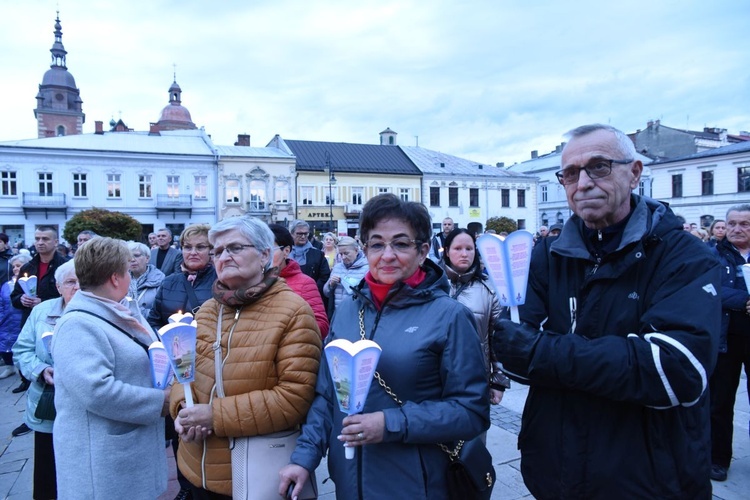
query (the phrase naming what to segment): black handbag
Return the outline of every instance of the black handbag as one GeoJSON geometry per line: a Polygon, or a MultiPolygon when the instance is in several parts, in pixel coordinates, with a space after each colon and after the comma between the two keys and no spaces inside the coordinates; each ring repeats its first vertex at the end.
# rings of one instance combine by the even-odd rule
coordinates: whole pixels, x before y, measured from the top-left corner
{"type": "Polygon", "coordinates": [[[52,385],[45,384],[44,389],[37,404],[37,406],[34,414],[35,418],[42,420],[54,420],[56,417],[56,411],[54,403],[54,397],[55,393],[54,386],[52,385]]]}
{"type": "MultiPolygon", "coordinates": [[[[449,452],[451,462],[448,466],[447,475],[448,494],[450,499],[483,500],[489,500],[496,478],[496,474],[492,462],[492,457],[481,439],[477,437],[467,442],[459,442],[463,443],[458,451],[454,450],[449,452]]],[[[445,452],[449,449],[441,447],[445,452]]]]}

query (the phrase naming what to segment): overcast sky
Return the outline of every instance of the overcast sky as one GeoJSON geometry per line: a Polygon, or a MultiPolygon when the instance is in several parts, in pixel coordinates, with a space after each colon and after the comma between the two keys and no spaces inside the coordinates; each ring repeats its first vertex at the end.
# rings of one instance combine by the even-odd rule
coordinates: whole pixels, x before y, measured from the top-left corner
{"type": "Polygon", "coordinates": [[[386,126],[398,132],[398,144],[421,146],[484,163],[526,161],[533,149],[542,154],[553,150],[567,130],[584,123],[604,122],[632,133],[654,118],[674,128],[722,127],[733,133],[750,129],[750,3],[744,0],[695,1],[511,0],[466,1],[446,0],[218,0],[137,0],[116,2],[77,0],[3,0],[0,6],[0,67],[3,74],[0,141],[36,137],[35,98],[38,86],[51,61],[55,12],[59,7],[68,67],[80,90],[86,120],[83,133],[93,133],[95,120],[122,119],[131,129],[146,130],[167,103],[174,63],[183,101],[197,126],[203,126],[217,144],[232,145],[238,133],[250,133],[253,146],[265,146],[277,132],[282,138],[375,144],[386,126]]]}

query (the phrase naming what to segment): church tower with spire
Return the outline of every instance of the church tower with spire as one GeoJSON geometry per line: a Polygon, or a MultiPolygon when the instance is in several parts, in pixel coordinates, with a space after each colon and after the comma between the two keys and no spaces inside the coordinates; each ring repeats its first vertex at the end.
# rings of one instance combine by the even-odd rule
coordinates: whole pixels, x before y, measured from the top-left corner
{"type": "Polygon", "coordinates": [[[198,129],[192,121],[190,113],[182,104],[181,97],[182,90],[176,81],[176,74],[175,72],[172,84],[169,89],[169,104],[162,109],[159,120],[155,125],[158,129],[163,131],[176,130],[187,130],[198,129]]]}
{"type": "Polygon", "coordinates": [[[52,63],[49,70],[45,73],[36,98],[37,106],[34,112],[38,123],[38,138],[82,134],[82,125],[85,121],[85,115],[82,111],[82,103],[79,90],[76,86],[74,78],[68,71],[66,65],[66,51],[63,46],[61,26],[58,11],[55,23],[55,40],[50,51],[52,55],[52,63]]]}

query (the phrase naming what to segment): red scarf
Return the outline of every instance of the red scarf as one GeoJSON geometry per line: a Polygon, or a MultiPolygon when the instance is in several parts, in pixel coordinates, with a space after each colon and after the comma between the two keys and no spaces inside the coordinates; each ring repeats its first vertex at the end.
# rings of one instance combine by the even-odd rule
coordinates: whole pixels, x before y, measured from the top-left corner
{"type": "MultiPolygon", "coordinates": [[[[379,311],[385,299],[393,284],[385,284],[376,282],[372,276],[369,270],[365,276],[365,280],[370,288],[374,302],[379,311]]],[[[403,281],[403,283],[415,289],[426,277],[425,271],[420,266],[412,276],[403,281]]]]}

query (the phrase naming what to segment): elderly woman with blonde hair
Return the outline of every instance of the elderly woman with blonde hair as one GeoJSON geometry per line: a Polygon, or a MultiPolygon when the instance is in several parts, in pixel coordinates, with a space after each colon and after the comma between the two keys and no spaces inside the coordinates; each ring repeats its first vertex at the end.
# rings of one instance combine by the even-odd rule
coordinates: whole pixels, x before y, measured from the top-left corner
{"type": "Polygon", "coordinates": [[[166,455],[164,449],[164,422],[170,391],[152,388],[148,346],[157,339],[132,302],[126,299],[131,279],[128,269],[131,253],[124,241],[101,237],[90,240],[80,247],[75,257],[75,267],[80,289],[67,304],[65,314],[58,320],[52,340],[52,354],[55,364],[54,371],[56,416],[53,437],[57,468],[58,498],[157,498],[167,487],[166,455]]]}

